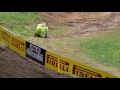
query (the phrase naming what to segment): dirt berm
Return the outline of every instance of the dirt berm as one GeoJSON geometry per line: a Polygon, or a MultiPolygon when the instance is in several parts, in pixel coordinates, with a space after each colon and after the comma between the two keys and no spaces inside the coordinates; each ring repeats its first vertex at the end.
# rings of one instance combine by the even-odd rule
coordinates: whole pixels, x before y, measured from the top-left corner
{"type": "Polygon", "coordinates": [[[60,74],[58,75],[59,74],[55,71],[53,71],[38,63],[26,57],[21,57],[21,56],[10,49],[6,47],[2,48],[0,48],[0,78],[68,78],[71,76],[69,75],[64,74],[60,74]]]}

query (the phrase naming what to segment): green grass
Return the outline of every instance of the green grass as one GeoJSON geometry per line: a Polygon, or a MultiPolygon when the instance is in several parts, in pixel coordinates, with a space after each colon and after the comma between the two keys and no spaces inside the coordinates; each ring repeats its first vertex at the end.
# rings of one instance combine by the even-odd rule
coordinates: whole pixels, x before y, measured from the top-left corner
{"type": "Polygon", "coordinates": [[[34,31],[35,25],[34,21],[38,19],[41,19],[41,17],[39,17],[38,12],[0,12],[0,25],[3,25],[9,29],[14,33],[17,34],[21,34],[28,33],[28,31],[31,35],[32,31],[34,31]]]}
{"type": "MultiPolygon", "coordinates": [[[[20,35],[20,37],[27,38],[33,36],[34,36],[35,30],[36,32],[36,27],[38,23],[42,22],[42,18],[43,19],[41,15],[42,14],[44,13],[36,12],[0,12],[0,25],[4,26],[11,30],[11,31],[17,35],[20,35]]],[[[50,35],[59,35],[65,32],[65,30],[69,28],[69,26],[65,26],[59,25],[61,26],[57,25],[54,25],[56,28],[50,32],[50,35]]]]}
{"type": "Polygon", "coordinates": [[[95,59],[96,61],[108,66],[116,67],[120,67],[120,30],[115,30],[117,31],[114,31],[106,33],[102,33],[102,34],[87,38],[86,40],[85,38],[83,42],[82,40],[79,46],[79,50],[85,54],[89,55],[89,57],[95,59]]]}
{"type": "Polygon", "coordinates": [[[56,26],[58,27],[54,30],[48,33],[51,35],[54,36],[60,35],[64,35],[68,30],[69,32],[70,26],[66,26],[58,25],[60,26],[56,26]]]}

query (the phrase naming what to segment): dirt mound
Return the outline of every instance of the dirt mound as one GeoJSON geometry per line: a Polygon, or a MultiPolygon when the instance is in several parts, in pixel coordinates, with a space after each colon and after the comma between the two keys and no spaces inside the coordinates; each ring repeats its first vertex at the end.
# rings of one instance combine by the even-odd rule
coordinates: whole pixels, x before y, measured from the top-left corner
{"type": "Polygon", "coordinates": [[[64,34],[65,35],[62,35],[52,36],[56,38],[67,37],[71,37],[77,35],[86,35],[96,33],[100,31],[111,30],[111,28],[120,24],[120,13],[118,12],[85,12],[87,13],[83,12],[84,13],[80,12],[66,12],[68,13],[64,12],[48,12],[50,13],[45,13],[44,15],[45,19],[47,16],[47,20],[46,21],[51,23],[55,23],[63,25],[66,25],[73,26],[73,28],[71,28],[71,31],[64,34]]]}
{"type": "Polygon", "coordinates": [[[44,13],[43,16],[46,21],[52,23],[50,22],[57,23],[73,23],[82,22],[88,21],[92,22],[90,21],[95,21],[102,18],[103,17],[108,15],[112,13],[113,12],[51,12],[47,13],[44,13]]]}
{"type": "Polygon", "coordinates": [[[70,77],[70,76],[63,74],[61,74],[57,75],[59,74],[55,71],[50,70],[45,67],[46,66],[41,65],[36,62],[35,62],[28,58],[24,57],[22,57],[16,53],[12,51],[8,48],[2,49],[1,47],[0,52],[0,78],[66,78],[70,77]]]}

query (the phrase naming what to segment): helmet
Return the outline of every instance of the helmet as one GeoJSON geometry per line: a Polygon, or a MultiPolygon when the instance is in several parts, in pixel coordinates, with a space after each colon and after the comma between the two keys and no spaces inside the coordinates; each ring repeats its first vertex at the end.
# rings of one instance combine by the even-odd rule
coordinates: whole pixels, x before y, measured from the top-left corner
{"type": "Polygon", "coordinates": [[[37,25],[39,26],[45,26],[47,25],[43,22],[39,24],[37,25]]]}

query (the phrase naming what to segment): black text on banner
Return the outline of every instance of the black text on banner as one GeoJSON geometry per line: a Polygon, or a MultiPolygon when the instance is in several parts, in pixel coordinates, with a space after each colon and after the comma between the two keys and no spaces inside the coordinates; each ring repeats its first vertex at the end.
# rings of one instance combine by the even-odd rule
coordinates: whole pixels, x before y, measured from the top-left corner
{"type": "Polygon", "coordinates": [[[43,65],[45,64],[45,56],[46,50],[38,46],[27,41],[26,42],[26,56],[38,62],[43,65]]]}

